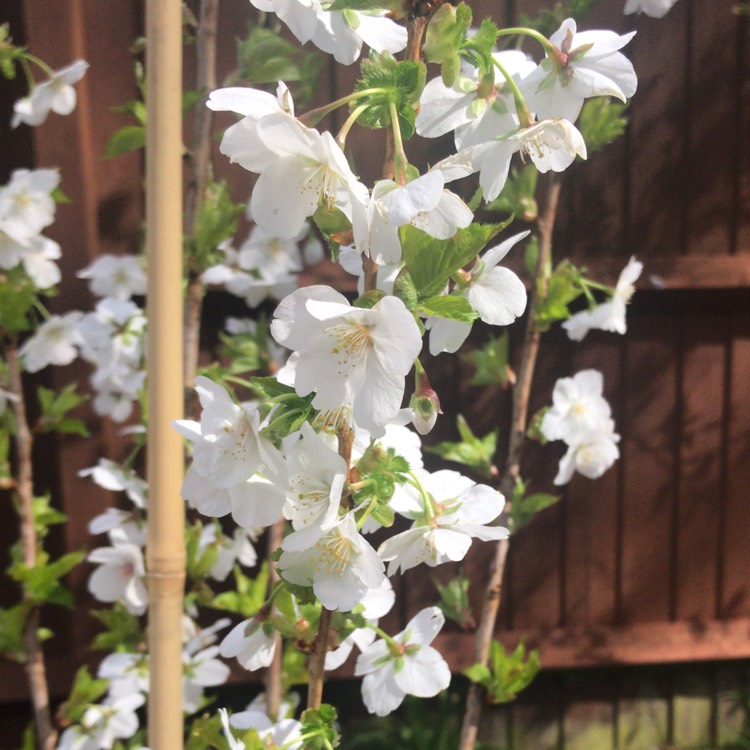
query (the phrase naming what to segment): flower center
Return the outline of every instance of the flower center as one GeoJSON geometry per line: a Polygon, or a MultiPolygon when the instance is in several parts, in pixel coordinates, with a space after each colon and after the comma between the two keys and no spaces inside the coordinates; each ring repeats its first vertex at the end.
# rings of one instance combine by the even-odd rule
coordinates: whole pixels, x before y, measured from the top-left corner
{"type": "Polygon", "coordinates": [[[355,321],[337,324],[326,329],[326,333],[334,341],[330,353],[337,355],[338,373],[345,377],[355,368],[373,345],[369,327],[355,321]]]}
{"type": "Polygon", "coordinates": [[[349,564],[349,561],[354,551],[354,544],[350,539],[338,533],[334,532],[319,543],[321,550],[318,559],[318,570],[324,569],[327,575],[335,574],[341,576],[349,564]]]}

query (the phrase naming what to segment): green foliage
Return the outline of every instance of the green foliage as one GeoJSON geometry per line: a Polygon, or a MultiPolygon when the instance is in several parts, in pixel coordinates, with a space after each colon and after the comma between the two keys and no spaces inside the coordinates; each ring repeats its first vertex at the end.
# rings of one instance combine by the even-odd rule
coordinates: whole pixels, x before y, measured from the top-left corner
{"type": "Polygon", "coordinates": [[[382,526],[390,528],[396,517],[388,505],[397,485],[405,483],[410,467],[406,459],[396,453],[394,448],[390,447],[384,450],[381,446],[374,444],[368,447],[356,467],[360,477],[359,485],[352,495],[353,504],[358,505],[369,501],[368,506],[359,513],[370,515],[382,526]]]}
{"type": "Polygon", "coordinates": [[[534,493],[526,495],[527,485],[522,480],[518,479],[513,491],[511,506],[511,530],[513,534],[530,522],[537,513],[555,504],[560,500],[562,496],[545,493],[534,493]]]}
{"type": "Polygon", "coordinates": [[[478,315],[467,299],[462,296],[450,294],[431,297],[422,301],[419,307],[419,312],[424,315],[449,319],[469,323],[476,319],[478,315]]]}
{"type": "MultiPolygon", "coordinates": [[[[23,587],[27,603],[31,605],[41,605],[47,603],[57,604],[72,609],[74,605],[72,594],[61,584],[60,579],[69,572],[85,558],[85,552],[81,551],[68,553],[53,561],[49,557],[44,551],[40,550],[37,556],[36,564],[30,568],[19,559],[15,559],[8,571],[9,576],[23,587]]],[[[21,557],[14,548],[13,558],[21,557]]]]}
{"type": "Polygon", "coordinates": [[[128,612],[122,603],[116,602],[111,608],[92,611],[92,615],[105,626],[106,630],[95,637],[92,644],[92,649],[111,651],[122,651],[132,653],[140,651],[145,646],[145,637],[141,630],[141,626],[138,617],[128,612]]]}
{"type": "Polygon", "coordinates": [[[9,608],[0,608],[0,655],[8,659],[24,662],[26,658],[26,644],[24,638],[24,634],[28,613],[28,606],[24,604],[19,604],[9,608]]]}
{"type": "Polygon", "coordinates": [[[199,520],[187,527],[185,531],[186,559],[186,573],[188,580],[199,581],[209,576],[211,570],[218,561],[220,548],[224,540],[218,521],[214,521],[217,527],[216,537],[213,542],[201,547],[201,539],[204,526],[199,520]]]}
{"type": "Polygon", "coordinates": [[[497,442],[497,430],[491,432],[482,438],[477,437],[470,428],[464,417],[459,414],[457,420],[457,427],[461,438],[458,442],[448,441],[442,442],[435,446],[427,447],[426,450],[436,454],[447,460],[456,462],[467,466],[489,480],[497,475],[497,470],[493,463],[497,442]]]}
{"type": "Polygon", "coordinates": [[[469,601],[469,578],[461,571],[444,585],[433,576],[433,581],[438,591],[440,598],[438,606],[447,619],[455,621],[460,627],[468,629],[473,628],[475,624],[469,601]]]}
{"type": "Polygon", "coordinates": [[[208,183],[195,218],[193,236],[186,241],[188,270],[198,274],[207,268],[220,262],[222,258],[217,248],[225,240],[233,236],[237,229],[237,221],[244,207],[231,201],[227,181],[208,183]]]}
{"type": "Polygon", "coordinates": [[[585,141],[589,156],[617,139],[624,134],[628,121],[624,114],[629,105],[605,96],[587,99],[584,104],[577,125],[585,141]]]}
{"type": "Polygon", "coordinates": [[[298,396],[293,388],[282,384],[275,377],[254,377],[248,382],[251,389],[269,406],[275,406],[273,417],[266,431],[272,436],[283,437],[299,429],[303,421],[311,421],[317,413],[311,406],[314,394],[303,397],[298,396]]]}
{"type": "Polygon", "coordinates": [[[234,589],[218,594],[210,605],[212,608],[239,614],[244,618],[249,618],[255,616],[264,604],[268,590],[269,570],[268,562],[264,562],[255,578],[247,577],[236,564],[233,569],[234,581],[234,589]]]}
{"type": "Polygon", "coordinates": [[[493,703],[505,703],[514,700],[519,692],[526,688],[533,680],[540,668],[538,651],[534,650],[527,654],[523,639],[514,651],[508,654],[502,644],[497,641],[493,641],[490,648],[489,666],[477,663],[464,670],[463,674],[473,682],[481,684],[487,691],[489,701],[493,703]]]}
{"type": "Polygon", "coordinates": [[[106,145],[103,158],[106,159],[111,159],[126,153],[145,148],[146,142],[146,128],[142,125],[127,125],[119,129],[113,133],[106,145]]]}
{"type": "Polygon", "coordinates": [[[541,294],[537,304],[537,318],[536,323],[539,331],[545,331],[555,322],[566,319],[570,316],[568,305],[581,295],[581,271],[569,261],[563,260],[549,276],[546,296],[542,298],[541,294]]]}
{"type": "Polygon", "coordinates": [[[71,383],[66,386],[58,393],[51,389],[41,386],[36,390],[41,412],[41,416],[35,428],[41,433],[57,432],[63,434],[74,434],[84,437],[89,437],[89,433],[83,421],[79,419],[68,417],[68,413],[86,401],[89,396],[76,393],[77,383],[71,383]]]}
{"type": "Polygon", "coordinates": [[[387,51],[381,54],[371,51],[370,56],[361,62],[361,77],[355,86],[355,91],[369,91],[367,95],[356,99],[350,107],[368,106],[358,120],[361,125],[372,128],[383,128],[391,126],[391,105],[395,106],[403,139],[408,139],[414,133],[415,110],[426,81],[426,67],[422,62],[407,60],[398,62],[387,51]]]}
{"type": "Polygon", "coordinates": [[[507,331],[496,337],[490,337],[489,341],[481,348],[459,355],[463,360],[469,363],[476,369],[469,383],[476,386],[495,385],[507,386],[515,383],[515,375],[508,364],[509,337],[507,331]]]}
{"type": "Polygon", "coordinates": [[[298,104],[308,100],[317,87],[322,63],[322,56],[314,52],[305,51],[285,39],[275,31],[261,26],[252,26],[246,38],[237,40],[237,62],[238,68],[235,77],[250,85],[275,84],[279,81],[298,84],[295,88],[295,97],[298,104]]]}
{"type": "Polygon", "coordinates": [[[24,57],[25,49],[17,46],[13,45],[10,33],[10,27],[8,23],[4,23],[0,25],[0,73],[8,80],[13,80],[16,75],[16,64],[24,57]]]}
{"type": "Polygon", "coordinates": [[[186,750],[211,750],[217,748],[224,748],[228,745],[222,730],[221,717],[217,714],[212,715],[204,715],[193,718],[191,722],[186,744],[186,750]]]}
{"type": "Polygon", "coordinates": [[[460,230],[449,240],[439,240],[410,225],[405,226],[399,229],[404,261],[409,271],[419,302],[441,295],[451,276],[475,258],[481,251],[508,223],[498,224],[473,224],[466,228],[460,230]]]}
{"type": "Polygon", "coordinates": [[[336,727],[337,715],[336,709],[332,705],[323,703],[319,709],[308,709],[303,712],[300,718],[301,724],[301,735],[306,736],[305,745],[305,750],[331,750],[339,745],[339,734],[336,727]]]}
{"type": "Polygon", "coordinates": [[[36,289],[20,264],[11,270],[0,273],[0,338],[11,338],[30,329],[29,315],[34,306],[36,299],[36,289]]]}
{"type": "Polygon", "coordinates": [[[96,702],[108,689],[109,681],[105,679],[94,679],[90,674],[86,666],[82,666],[77,670],[68,698],[60,707],[58,711],[58,716],[63,717],[68,723],[78,723],[89,705],[96,702]]]}
{"type": "Polygon", "coordinates": [[[496,211],[510,214],[526,222],[535,222],[538,216],[538,205],[535,197],[539,173],[534,164],[530,163],[520,168],[512,167],[505,185],[500,195],[485,206],[486,210],[496,211]]]}
{"type": "Polygon", "coordinates": [[[471,8],[463,2],[455,7],[445,2],[433,15],[425,33],[425,42],[422,49],[426,61],[441,64],[441,74],[444,84],[448,87],[452,86],[460,70],[461,63],[460,52],[465,42],[467,33],[471,25],[472,15],[471,8]]]}

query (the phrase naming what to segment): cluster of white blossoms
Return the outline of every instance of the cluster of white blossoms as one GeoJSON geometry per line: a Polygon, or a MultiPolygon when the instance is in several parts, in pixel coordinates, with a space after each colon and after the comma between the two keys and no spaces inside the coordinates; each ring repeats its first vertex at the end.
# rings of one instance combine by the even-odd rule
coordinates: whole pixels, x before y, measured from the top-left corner
{"type": "Polygon", "coordinates": [[[89,66],[85,60],[78,60],[58,71],[51,71],[48,79],[32,88],[29,95],[15,102],[11,127],[15,128],[22,123],[33,126],[41,125],[46,119],[51,111],[61,115],[68,115],[75,109],[77,98],[76,92],[73,85],[83,78],[89,66]]]}
{"type": "Polygon", "coordinates": [[[42,290],[55,286],[61,279],[60,269],[54,261],[60,258],[61,252],[59,244],[43,235],[42,231],[54,222],[55,210],[53,194],[59,184],[60,178],[57,170],[47,169],[19,169],[14,171],[8,184],[0,188],[0,269],[9,271],[20,265],[37,288],[42,290]]]}
{"type": "Polygon", "coordinates": [[[387,51],[393,54],[403,50],[407,42],[407,30],[387,17],[387,10],[368,11],[346,10],[330,10],[332,3],[328,0],[251,0],[253,6],[262,11],[275,13],[289,28],[301,43],[311,42],[320,49],[332,55],[337,62],[347,65],[357,61],[364,43],[377,52],[387,51]]]}
{"type": "Polygon", "coordinates": [[[571,378],[561,378],[556,382],[553,392],[553,406],[545,413],[540,429],[547,440],[563,440],[569,448],[560,462],[558,473],[554,480],[555,485],[565,485],[576,471],[591,479],[599,478],[614,462],[619,456],[618,444],[620,436],[614,432],[615,427],[609,404],[603,396],[603,378],[599,371],[588,369],[580,372],[571,378]]]}

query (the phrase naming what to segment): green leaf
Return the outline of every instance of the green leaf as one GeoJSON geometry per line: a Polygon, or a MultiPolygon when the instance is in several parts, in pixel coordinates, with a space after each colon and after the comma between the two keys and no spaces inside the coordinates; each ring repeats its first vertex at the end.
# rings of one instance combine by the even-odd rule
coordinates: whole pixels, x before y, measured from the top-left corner
{"type": "Polygon", "coordinates": [[[426,70],[424,63],[410,60],[398,61],[389,53],[385,52],[381,54],[371,51],[370,56],[361,63],[361,78],[355,85],[355,91],[376,90],[367,95],[358,98],[349,105],[353,108],[367,105],[367,109],[360,115],[358,122],[365,127],[376,128],[391,127],[391,103],[395,106],[403,139],[407,139],[414,133],[415,109],[425,84],[426,70]]]}
{"type": "Polygon", "coordinates": [[[479,663],[476,663],[463,670],[463,674],[471,681],[482,685],[488,687],[491,682],[491,672],[487,666],[479,663]]]}
{"type": "Polygon", "coordinates": [[[626,130],[628,119],[624,114],[628,107],[628,103],[623,103],[606,96],[590,98],[586,100],[581,111],[577,125],[584,139],[589,156],[622,136],[626,130]]]}
{"type": "Polygon", "coordinates": [[[92,611],[92,615],[104,625],[106,630],[95,637],[91,647],[98,650],[115,651],[124,651],[134,653],[138,652],[145,647],[145,637],[142,632],[139,619],[128,611],[120,602],[116,602],[110,609],[92,611]]]}
{"type": "Polygon", "coordinates": [[[537,513],[555,504],[561,499],[561,495],[554,495],[546,493],[535,493],[525,497],[521,500],[514,500],[511,507],[511,525],[513,533],[517,532],[521,528],[530,522],[537,513]]]}
{"type": "Polygon", "coordinates": [[[493,463],[493,458],[496,450],[497,436],[496,430],[481,438],[474,435],[464,417],[460,414],[457,419],[457,425],[461,438],[460,442],[444,441],[435,446],[426,447],[427,451],[438,455],[445,459],[468,466],[488,479],[496,476],[497,470],[493,463]]]}
{"type": "Polygon", "coordinates": [[[431,297],[422,301],[419,306],[419,312],[424,315],[449,319],[469,323],[478,318],[478,315],[466,298],[458,295],[443,295],[431,297]]]}
{"type": "Polygon", "coordinates": [[[84,423],[78,419],[72,419],[67,416],[68,412],[76,408],[88,400],[88,395],[76,393],[77,383],[70,383],[59,392],[40,386],[37,390],[37,395],[41,411],[41,415],[36,429],[42,433],[57,432],[65,434],[77,434],[88,438],[89,434],[84,423]]]}
{"type": "Polygon", "coordinates": [[[145,148],[146,142],[146,128],[141,125],[129,125],[123,127],[116,131],[110,138],[105,148],[103,159],[110,159],[123,154],[145,148]]]}
{"type": "Polygon", "coordinates": [[[375,289],[364,293],[357,298],[353,304],[353,306],[364,309],[371,309],[381,301],[386,295],[382,290],[375,289]]]}
{"type": "Polygon", "coordinates": [[[265,377],[254,377],[250,379],[250,386],[257,395],[262,398],[272,399],[278,396],[292,395],[296,395],[294,388],[281,383],[274,376],[267,376],[265,377]]]}
{"type": "Polygon", "coordinates": [[[31,281],[20,265],[0,275],[0,335],[12,337],[22,332],[29,330],[31,326],[29,316],[34,306],[36,298],[36,291],[31,281]]]}
{"type": "Polygon", "coordinates": [[[508,364],[508,346],[509,340],[508,333],[505,332],[498,337],[491,337],[484,347],[460,355],[461,359],[469,363],[475,368],[475,372],[470,381],[471,385],[483,386],[488,385],[500,385],[504,387],[513,384],[515,380],[515,375],[508,364]]]}
{"type": "Polygon", "coordinates": [[[439,240],[410,225],[402,227],[399,231],[401,240],[404,262],[408,268],[420,301],[441,294],[452,275],[475,258],[482,250],[508,223],[498,224],[473,224],[466,228],[460,229],[450,240],[439,240]]]}
{"type": "MultiPolygon", "coordinates": [[[[445,64],[447,60],[449,67],[454,66],[459,52],[464,45],[467,33],[471,25],[472,17],[472,10],[467,4],[462,3],[456,7],[444,2],[438,9],[431,18],[425,34],[425,40],[422,50],[426,60],[429,62],[445,64]]],[[[448,83],[443,76],[445,86],[451,86],[453,82],[448,83]]]]}
{"type": "Polygon", "coordinates": [[[225,240],[233,236],[237,229],[237,220],[243,210],[243,206],[232,201],[229,192],[229,187],[226,181],[208,183],[195,220],[193,238],[187,243],[188,251],[187,263],[191,271],[200,272],[222,260],[218,250],[219,245],[225,240]]]}
{"type": "Polygon", "coordinates": [[[540,331],[547,330],[552,323],[567,319],[570,315],[567,306],[581,295],[580,272],[570,261],[562,261],[549,277],[546,296],[537,302],[537,326],[540,331]]]}
{"type": "Polygon", "coordinates": [[[300,731],[306,738],[305,743],[305,750],[329,750],[339,744],[339,735],[337,729],[337,711],[332,705],[323,703],[318,709],[308,709],[303,712],[300,719],[302,725],[300,731]]]}
{"type": "Polygon", "coordinates": [[[245,575],[236,564],[233,571],[235,583],[234,590],[223,592],[215,597],[210,606],[216,609],[240,614],[244,618],[250,618],[257,614],[265,601],[268,589],[269,571],[269,564],[265,561],[254,578],[245,575]]]}
{"type": "Polygon", "coordinates": [[[90,674],[86,666],[81,666],[76,673],[68,699],[58,708],[58,716],[64,717],[67,723],[75,724],[80,722],[85,712],[91,704],[96,703],[107,691],[110,681],[106,679],[94,679],[90,674]]]}
{"type": "Polygon", "coordinates": [[[461,628],[474,628],[475,624],[469,600],[469,579],[463,572],[459,572],[444,585],[434,577],[433,581],[438,591],[440,598],[438,606],[446,617],[458,623],[461,628]]]}
{"type": "Polygon", "coordinates": [[[23,663],[26,658],[26,645],[24,633],[27,621],[29,608],[27,604],[20,604],[9,608],[0,608],[0,654],[7,658],[23,663]]]}

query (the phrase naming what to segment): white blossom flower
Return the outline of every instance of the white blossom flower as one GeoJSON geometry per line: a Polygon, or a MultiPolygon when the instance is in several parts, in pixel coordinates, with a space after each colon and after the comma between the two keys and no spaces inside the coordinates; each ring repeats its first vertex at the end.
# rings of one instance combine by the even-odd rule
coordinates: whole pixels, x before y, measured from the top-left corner
{"type": "Polygon", "coordinates": [[[139,547],[128,543],[119,543],[109,547],[98,548],[88,554],[88,561],[102,564],[91,576],[88,583],[88,589],[99,601],[113,602],[121,599],[130,613],[141,616],[147,609],[148,595],[144,581],[145,575],[145,566],[142,553],[139,547]]]}
{"type": "Polygon", "coordinates": [[[283,747],[287,750],[300,750],[302,745],[300,722],[293,719],[282,719],[274,723],[265,712],[257,710],[248,710],[234,714],[229,718],[226,709],[220,709],[219,712],[221,717],[223,729],[231,750],[244,750],[246,744],[238,740],[232,735],[230,725],[240,730],[256,730],[261,741],[265,745],[279,748],[283,747]]]}
{"type": "Polygon", "coordinates": [[[627,329],[626,318],[626,307],[635,291],[634,285],[642,272],[643,264],[632,257],[629,262],[620,274],[611,299],[595,308],[582,311],[573,315],[562,324],[570,339],[576,341],[581,341],[591,329],[596,329],[625,334],[627,329]]]}
{"type": "Polygon", "coordinates": [[[520,86],[530,108],[540,118],[563,118],[573,123],[577,119],[585,98],[606,95],[613,96],[624,102],[636,92],[637,80],[632,64],[619,50],[633,38],[635,31],[621,36],[612,31],[604,30],[593,30],[577,33],[575,20],[569,17],[549,39],[555,47],[542,62],[537,69],[522,80],[520,86]]]}
{"type": "Polygon", "coordinates": [[[343,65],[350,65],[359,58],[363,42],[373,50],[380,53],[385,51],[394,54],[404,49],[407,43],[407,29],[388,18],[386,10],[362,12],[352,9],[347,12],[339,10],[327,10],[317,3],[312,6],[316,7],[316,27],[310,39],[319,49],[333,55],[335,60],[343,65]]]}
{"type": "Polygon", "coordinates": [[[506,182],[513,154],[520,151],[522,156],[528,155],[538,170],[543,173],[550,171],[561,172],[568,168],[577,156],[583,159],[587,158],[586,146],[582,136],[575,126],[566,119],[542,119],[529,127],[525,127],[509,133],[493,141],[483,143],[470,148],[471,160],[473,169],[480,172],[480,185],[487,201],[494,200],[501,192],[506,182]]]}
{"type": "Polygon", "coordinates": [[[369,712],[384,717],[397,708],[407,694],[423,697],[432,697],[448,687],[450,680],[450,671],[443,657],[430,645],[444,624],[444,616],[436,606],[421,610],[409,623],[405,630],[393,637],[392,643],[381,640],[376,641],[357,658],[355,675],[364,677],[362,688],[363,699],[369,712]]]}
{"type": "Polygon", "coordinates": [[[90,289],[93,294],[102,297],[110,297],[121,300],[126,300],[135,295],[146,295],[147,278],[142,266],[142,259],[136,256],[124,256],[102,255],[86,267],[77,273],[78,278],[90,280],[90,289]]]}
{"type": "Polygon", "coordinates": [[[392,296],[384,296],[372,309],[352,308],[344,296],[325,286],[312,286],[295,291],[279,304],[270,330],[276,341],[295,352],[278,376],[281,381],[293,384],[300,397],[316,391],[312,406],[323,411],[332,411],[345,407],[352,408],[355,423],[371,431],[378,431],[396,415],[401,405],[405,386],[404,380],[421,348],[421,336],[416,323],[402,301],[392,296]]]}
{"type": "Polygon", "coordinates": [[[576,471],[590,479],[598,479],[619,457],[619,450],[617,446],[620,436],[614,432],[614,422],[609,418],[602,423],[598,430],[590,433],[580,442],[570,445],[567,452],[560,461],[558,472],[554,480],[554,485],[562,485],[567,483],[576,471]]]}
{"type": "Polygon", "coordinates": [[[303,528],[288,535],[282,543],[282,554],[278,562],[278,567],[284,579],[294,584],[312,587],[316,596],[327,609],[349,611],[360,602],[368,590],[378,588],[385,577],[383,563],[374,550],[357,531],[353,513],[347,513],[335,526],[324,532],[313,526],[303,528]]]}
{"type": "Polygon", "coordinates": [[[148,486],[146,481],[139,476],[133,469],[121,466],[112,460],[105,458],[100,458],[96,466],[80,470],[77,476],[84,477],[91,476],[93,482],[104,489],[116,492],[125,492],[127,496],[135,506],[145,510],[148,486]]]}
{"type": "Polygon", "coordinates": [[[78,60],[64,68],[53,72],[48,80],[34,86],[28,97],[17,100],[14,106],[14,114],[10,126],[14,128],[23,123],[33,126],[41,125],[46,119],[50,111],[63,115],[68,115],[75,109],[77,97],[73,84],[79,81],[85,74],[89,66],[85,60],[78,60]]]}
{"type": "Polygon", "coordinates": [[[193,443],[193,466],[197,472],[215,487],[225,489],[233,487],[251,478],[262,465],[273,466],[277,463],[275,448],[259,434],[260,416],[257,407],[251,404],[238,405],[231,398],[225,389],[204,376],[198,376],[195,382],[202,409],[200,424],[191,420],[176,420],[173,424],[178,431],[193,443]]]}
{"type": "Polygon", "coordinates": [[[144,698],[140,693],[109,699],[101,703],[93,705],[86,709],[79,725],[70,726],[62,733],[56,750],[109,750],[118,739],[126,739],[133,736],[140,726],[136,711],[144,702],[144,698]]]}
{"type": "Polygon", "coordinates": [[[454,471],[443,470],[430,474],[424,471],[416,472],[424,492],[406,490],[389,503],[393,510],[416,520],[408,531],[394,535],[381,544],[377,554],[388,563],[388,576],[400,570],[404,571],[421,563],[432,567],[448,561],[459,561],[464,558],[474,538],[486,541],[507,538],[508,530],[503,527],[487,525],[499,516],[504,506],[504,496],[487,485],[480,485],[454,471]]]}
{"type": "Polygon", "coordinates": [[[587,440],[588,436],[599,431],[601,426],[610,419],[611,411],[609,404],[602,395],[603,387],[603,378],[601,372],[591,369],[578,372],[575,376],[557,379],[553,392],[553,405],[546,413],[539,428],[547,440],[562,440],[572,446],[587,440]]]}
{"type": "Polygon", "coordinates": [[[183,710],[192,714],[200,708],[204,687],[212,687],[224,684],[229,677],[230,671],[228,666],[216,658],[219,653],[219,646],[211,646],[192,654],[184,650],[183,655],[183,710]]]}
{"type": "Polygon", "coordinates": [[[83,345],[83,340],[78,330],[78,325],[82,317],[82,312],[73,311],[62,316],[56,315],[52,316],[42,324],[33,336],[25,341],[19,352],[24,362],[24,368],[29,372],[36,372],[49,365],[56,365],[60,366],[69,364],[78,356],[78,347],[83,345]]]}
{"type": "Polygon", "coordinates": [[[239,664],[246,670],[253,671],[271,665],[275,652],[275,633],[272,626],[259,617],[255,617],[241,622],[227,634],[220,645],[220,654],[225,658],[236,658],[239,664]]]}
{"type": "Polygon", "coordinates": [[[55,205],[52,193],[59,184],[60,176],[58,170],[48,169],[18,169],[12,173],[10,182],[0,189],[0,215],[6,227],[17,236],[28,238],[37,235],[54,221],[55,205]]]}
{"type": "Polygon", "coordinates": [[[313,430],[309,423],[302,423],[300,439],[287,451],[288,482],[287,497],[284,513],[296,530],[316,524],[324,531],[332,527],[338,520],[338,512],[346,478],[346,461],[326,443],[324,439],[313,430]]]}
{"type": "Polygon", "coordinates": [[[625,14],[639,13],[641,12],[648,16],[655,18],[660,18],[664,17],[677,0],[626,0],[625,6],[623,12],[625,14]]]}
{"type": "MultiPolygon", "coordinates": [[[[482,321],[491,325],[509,325],[525,311],[527,297],[525,286],[513,271],[497,265],[518,242],[528,236],[529,232],[525,231],[513,236],[486,252],[476,263],[468,274],[464,284],[459,287],[460,294],[467,299],[482,321]]],[[[425,326],[430,330],[430,353],[436,355],[442,352],[456,352],[468,336],[472,327],[470,323],[442,318],[429,319],[425,326]]]]}

